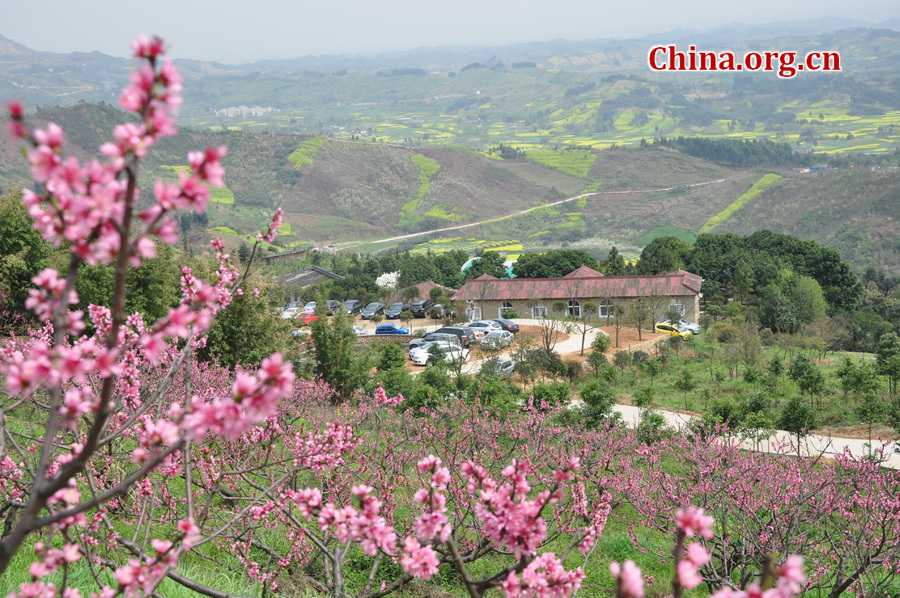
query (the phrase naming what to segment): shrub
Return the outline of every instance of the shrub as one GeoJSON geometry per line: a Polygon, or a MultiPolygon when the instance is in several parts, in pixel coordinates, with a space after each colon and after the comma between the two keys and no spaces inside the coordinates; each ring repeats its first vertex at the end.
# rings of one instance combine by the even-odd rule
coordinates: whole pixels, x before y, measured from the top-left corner
{"type": "Polygon", "coordinates": [[[609,420],[612,414],[612,408],[615,403],[615,393],[609,383],[603,380],[597,378],[593,378],[584,385],[581,391],[581,398],[585,405],[584,411],[585,417],[585,423],[590,426],[595,427],[609,420]]]}
{"type": "Polygon", "coordinates": [[[635,366],[642,367],[644,363],[649,357],[648,353],[640,350],[637,350],[632,353],[632,362],[635,366]]]}
{"type": "Polygon", "coordinates": [[[609,335],[602,333],[598,333],[595,337],[591,344],[591,348],[593,349],[595,353],[603,354],[607,352],[611,346],[612,341],[609,335]]]}
{"type": "Polygon", "coordinates": [[[574,383],[581,379],[584,375],[584,367],[581,362],[573,360],[569,360],[567,361],[563,361],[565,368],[565,376],[570,382],[574,383]]]}
{"type": "Polygon", "coordinates": [[[652,386],[644,386],[634,393],[634,405],[640,408],[648,408],[653,405],[655,398],[655,388],[652,386]]]}
{"type": "Polygon", "coordinates": [[[641,413],[638,425],[636,431],[638,441],[644,444],[650,445],[663,439],[667,433],[666,418],[661,414],[650,410],[646,410],[641,413]]]}
{"type": "Polygon", "coordinates": [[[739,338],[739,332],[736,327],[728,325],[724,325],[717,328],[716,333],[716,340],[727,345],[734,342],[739,338]]]}
{"type": "Polygon", "coordinates": [[[619,368],[623,370],[629,366],[632,365],[633,361],[631,354],[627,351],[619,351],[614,354],[613,361],[614,365],[619,368]]]}
{"type": "Polygon", "coordinates": [[[729,399],[714,401],[710,411],[713,416],[733,430],[740,422],[740,418],[738,406],[735,402],[729,399]]]}
{"type": "Polygon", "coordinates": [[[515,319],[519,318],[519,316],[517,312],[513,308],[509,308],[503,311],[503,318],[506,319],[515,319]]]}
{"type": "Polygon", "coordinates": [[[594,352],[588,355],[587,362],[590,368],[596,372],[601,366],[609,363],[608,357],[601,352],[594,352]]]}
{"type": "Polygon", "coordinates": [[[564,406],[569,403],[571,390],[569,384],[559,381],[546,384],[540,384],[535,386],[532,391],[535,406],[540,407],[545,400],[550,409],[560,406],[564,406]]]}
{"type": "Polygon", "coordinates": [[[753,367],[747,367],[744,372],[743,377],[744,381],[749,384],[754,384],[760,380],[762,376],[762,372],[758,369],[753,367]]]}
{"type": "MultiPolygon", "coordinates": [[[[397,368],[402,368],[406,361],[406,356],[403,350],[397,345],[393,343],[387,343],[380,348],[381,354],[377,366],[378,372],[383,372],[397,368]]],[[[390,394],[389,392],[389,396],[396,396],[390,394]]]]}

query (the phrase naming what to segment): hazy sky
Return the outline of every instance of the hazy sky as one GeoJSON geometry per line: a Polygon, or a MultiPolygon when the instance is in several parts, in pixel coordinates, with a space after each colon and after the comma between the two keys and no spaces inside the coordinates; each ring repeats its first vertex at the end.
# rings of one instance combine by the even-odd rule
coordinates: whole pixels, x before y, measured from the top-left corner
{"type": "Polygon", "coordinates": [[[456,0],[441,2],[426,0],[257,0],[176,0],[0,0],[0,34],[36,50],[62,52],[98,50],[111,55],[127,55],[129,41],[139,33],[158,34],[169,42],[174,57],[237,63],[251,62],[265,58],[293,58],[311,54],[363,54],[412,49],[424,46],[496,44],[557,39],[579,39],[636,37],[677,28],[704,29],[737,22],[758,23],[820,17],[840,17],[875,22],[900,16],[899,3],[882,0],[793,0],[756,0],[740,3],[733,0],[688,0],[680,3],[667,0],[456,0]]]}

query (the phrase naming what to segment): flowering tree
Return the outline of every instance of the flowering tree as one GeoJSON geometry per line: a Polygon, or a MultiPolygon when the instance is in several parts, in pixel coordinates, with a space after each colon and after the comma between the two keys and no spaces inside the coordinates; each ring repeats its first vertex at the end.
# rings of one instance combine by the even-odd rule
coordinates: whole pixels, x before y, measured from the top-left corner
{"type": "MultiPolygon", "coordinates": [[[[154,256],[157,239],[170,244],[178,240],[172,212],[177,209],[204,211],[209,199],[207,184],[222,186],[224,147],[189,153],[190,174],[182,173],[178,183],[155,182],[154,200],[139,208],[137,178],[140,161],[159,138],[176,133],[172,117],[180,104],[181,79],[169,60],[162,61],[162,40],[141,38],[133,43],[134,56],[142,61],[120,98],[121,107],[138,115],[141,122],[116,126],[114,140],[99,148],[105,159],[83,164],[74,156],[64,156],[64,132],[52,122],[46,129],[28,130],[20,103],[9,103],[9,132],[31,145],[27,154],[34,178],[46,189],[41,195],[26,189],[23,200],[43,239],[70,248],[67,272],[46,269],[36,276],[26,304],[45,326],[25,339],[16,339],[2,346],[2,371],[9,394],[0,408],[0,458],[4,479],[2,486],[7,530],[0,541],[0,575],[29,534],[50,528],[64,538],[62,548],[38,547],[41,560],[33,566],[34,582],[23,594],[53,590],[41,578],[90,554],[75,532],[80,526],[97,525],[105,504],[115,500],[159,467],[172,467],[185,447],[211,433],[234,439],[271,414],[277,401],[291,392],[294,375],[278,354],[266,359],[258,372],[242,373],[228,391],[207,400],[194,393],[189,374],[178,402],[168,396],[176,374],[202,342],[215,314],[240,293],[241,277],[218,240],[213,243],[219,265],[212,283],[200,282],[187,268],[182,272],[182,303],[154,324],[124,313],[126,269],[154,256]],[[81,263],[116,265],[111,308],[91,305],[87,313],[95,332],[86,336],[83,312],[70,309],[78,300],[74,283],[81,263]],[[117,467],[114,475],[103,471],[106,484],[98,486],[96,456],[124,437],[131,441],[130,468],[117,467]],[[25,408],[42,410],[47,417],[37,437],[15,432],[6,426],[6,416],[25,408]]],[[[195,540],[197,531],[190,515],[176,525],[180,531],[175,541],[154,541],[155,556],[142,565],[128,565],[117,578],[125,591],[149,591],[195,540]]],[[[280,221],[280,210],[261,240],[273,240],[280,221]]]]}
{"type": "MultiPolygon", "coordinates": [[[[106,159],[85,163],[64,155],[65,137],[57,125],[31,131],[20,103],[9,104],[10,133],[26,142],[33,175],[46,192],[24,192],[24,201],[38,231],[47,240],[70,250],[67,271],[43,270],[34,279],[27,303],[44,327],[3,344],[1,367],[9,395],[0,399],[0,514],[5,524],[0,542],[0,576],[29,537],[38,536],[29,581],[11,596],[80,598],[83,589],[69,585],[70,568],[87,568],[97,588],[91,598],[152,595],[165,577],[212,598],[233,595],[185,576],[176,566],[185,552],[215,560],[214,547],[228,554],[267,594],[287,575],[338,598],[347,594],[346,563],[351,552],[372,559],[369,575],[353,594],[380,598],[415,578],[430,579],[444,562],[457,569],[471,598],[498,587],[508,596],[552,597],[574,595],[584,577],[583,568],[565,569],[564,562],[578,551],[586,562],[614,504],[609,478],[617,455],[627,454],[622,436],[555,428],[548,413],[529,411],[521,418],[493,421],[479,403],[454,410],[435,410],[427,419],[398,411],[402,397],[389,397],[381,390],[348,413],[329,401],[335,391],[319,381],[299,381],[277,353],[263,360],[258,368],[230,370],[194,359],[216,314],[238,296],[247,271],[238,272],[218,239],[212,243],[218,265],[213,281],[204,282],[183,270],[181,303],[155,323],[124,311],[126,267],[155,256],[156,241],[176,242],[175,209],[204,210],[210,197],[206,184],[223,185],[222,147],[188,154],[190,173],[181,173],[177,183],[156,182],[152,200],[140,201],[136,178],[142,158],[161,137],[176,133],[172,117],[180,102],[180,77],[164,55],[162,40],[139,38],[132,46],[141,64],[120,99],[121,107],[138,115],[140,122],[116,126],[113,141],[99,148],[106,159]],[[75,281],[80,263],[116,265],[110,309],[91,304],[86,315],[76,309],[75,281]],[[479,578],[470,573],[470,563],[494,556],[495,573],[479,578]],[[545,550],[548,544],[562,538],[569,542],[562,555],[545,550]],[[305,573],[319,558],[325,566],[321,577],[305,573]],[[398,569],[383,573],[381,563],[393,563],[398,569]],[[85,334],[87,316],[94,332],[85,334]]],[[[677,516],[683,533],[676,545],[676,593],[700,583],[697,571],[709,558],[703,549],[683,542],[695,530],[705,537],[710,525],[702,511],[677,516]]],[[[630,563],[612,566],[621,595],[642,596],[639,570],[630,563]]],[[[272,241],[281,222],[280,210],[258,241],[272,241]]],[[[797,578],[795,566],[784,576],[797,578]]]]}
{"type": "Polygon", "coordinates": [[[635,508],[642,524],[670,534],[674,512],[684,504],[705,504],[719,523],[715,534],[703,539],[712,559],[700,566],[701,577],[710,589],[746,587],[754,578],[770,570],[772,557],[786,560],[793,552],[806,555],[810,575],[802,589],[824,591],[834,598],[849,590],[864,596],[880,595],[895,582],[900,569],[900,520],[897,509],[900,504],[900,478],[896,471],[879,469],[879,456],[884,456],[884,447],[871,459],[839,455],[832,464],[800,456],[791,445],[773,445],[770,450],[774,455],[745,451],[738,441],[710,430],[703,434],[677,434],[639,450],[637,459],[618,459],[621,474],[614,479],[617,488],[635,508]]]}

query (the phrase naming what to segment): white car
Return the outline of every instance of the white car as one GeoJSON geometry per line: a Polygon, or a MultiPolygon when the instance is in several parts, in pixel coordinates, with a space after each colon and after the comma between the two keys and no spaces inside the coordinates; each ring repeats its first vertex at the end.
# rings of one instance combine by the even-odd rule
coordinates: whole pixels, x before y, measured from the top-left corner
{"type": "Polygon", "coordinates": [[[470,328],[477,332],[482,332],[485,334],[492,332],[503,330],[502,326],[496,322],[487,320],[483,320],[465,324],[470,328]]]}
{"type": "Polygon", "coordinates": [[[296,307],[289,307],[283,310],[281,314],[281,319],[291,319],[299,313],[299,308],[295,306],[296,307]]]}
{"type": "Polygon", "coordinates": [[[498,349],[510,346],[514,340],[514,336],[511,332],[503,330],[489,332],[480,342],[482,347],[490,349],[498,349]]]}
{"type": "Polygon", "coordinates": [[[423,366],[428,365],[428,362],[431,357],[449,359],[459,359],[463,361],[467,360],[469,356],[469,351],[447,343],[438,342],[431,345],[436,348],[431,351],[436,351],[436,355],[425,348],[420,347],[413,350],[410,354],[410,356],[414,364],[423,366]]]}
{"type": "Polygon", "coordinates": [[[355,325],[354,324],[353,329],[357,337],[363,336],[367,336],[369,335],[369,331],[365,328],[355,325]]]}

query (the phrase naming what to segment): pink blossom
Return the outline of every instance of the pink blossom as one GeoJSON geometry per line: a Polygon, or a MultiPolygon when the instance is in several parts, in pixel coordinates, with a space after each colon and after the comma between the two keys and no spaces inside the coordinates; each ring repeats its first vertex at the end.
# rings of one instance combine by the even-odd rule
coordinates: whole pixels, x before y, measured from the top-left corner
{"type": "Polygon", "coordinates": [[[631,598],[643,598],[644,594],[644,588],[643,579],[640,568],[631,560],[627,560],[621,565],[615,561],[610,563],[609,568],[613,578],[615,579],[624,596],[631,598]]]}
{"type": "Polygon", "coordinates": [[[420,579],[429,580],[438,570],[439,561],[432,547],[428,545],[422,546],[415,538],[407,537],[404,541],[404,550],[400,559],[400,563],[404,571],[415,577],[420,579]]]}
{"type": "Polygon", "coordinates": [[[696,587],[703,581],[701,576],[698,573],[697,566],[689,560],[681,560],[676,567],[676,578],[679,584],[688,590],[696,587]]]}
{"type": "Polygon", "coordinates": [[[678,528],[684,532],[687,537],[693,537],[696,533],[708,539],[712,539],[714,534],[712,528],[714,522],[714,518],[705,514],[704,509],[692,505],[684,509],[679,508],[676,512],[676,524],[678,528]]]}

